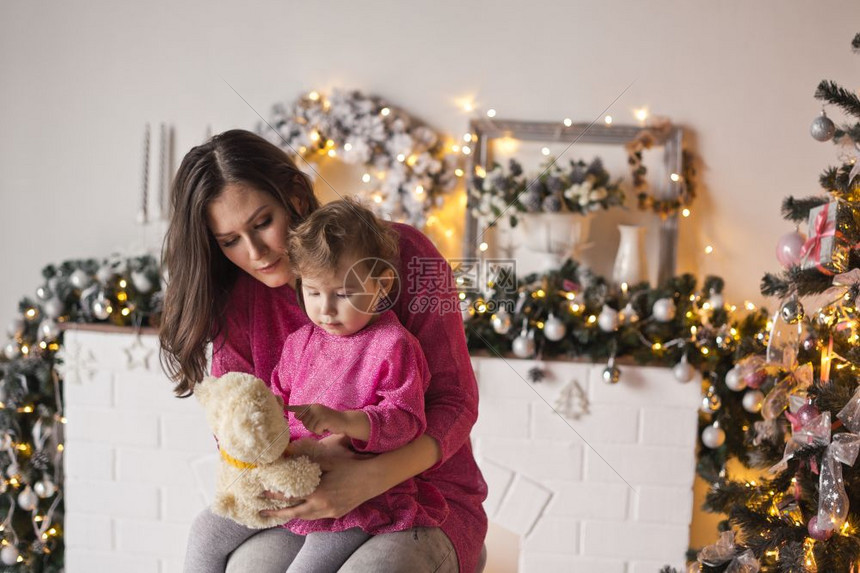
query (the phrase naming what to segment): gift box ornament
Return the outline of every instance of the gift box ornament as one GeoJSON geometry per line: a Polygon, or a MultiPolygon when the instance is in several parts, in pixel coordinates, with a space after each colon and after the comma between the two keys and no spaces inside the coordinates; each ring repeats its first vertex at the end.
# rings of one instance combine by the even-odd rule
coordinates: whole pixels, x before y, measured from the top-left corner
{"type": "Polygon", "coordinates": [[[852,208],[837,201],[832,201],[810,209],[808,224],[808,238],[801,249],[801,269],[817,269],[821,272],[830,275],[844,272],[849,267],[849,257],[852,249],[856,247],[856,241],[852,241],[850,236],[854,234],[858,223],[855,219],[856,215],[852,208]]]}

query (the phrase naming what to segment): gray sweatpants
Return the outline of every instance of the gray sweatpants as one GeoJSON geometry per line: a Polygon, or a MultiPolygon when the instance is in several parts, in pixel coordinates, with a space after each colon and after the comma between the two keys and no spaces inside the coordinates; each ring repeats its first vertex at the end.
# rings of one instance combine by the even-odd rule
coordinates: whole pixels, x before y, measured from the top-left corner
{"type": "MultiPolygon", "coordinates": [[[[440,528],[415,527],[406,531],[374,535],[355,551],[340,568],[331,570],[342,573],[459,573],[457,555],[450,541],[440,528]]],[[[291,557],[300,545],[289,531],[282,528],[261,531],[247,540],[229,558],[226,573],[283,573],[289,565],[291,557]]]]}
{"type": "MultiPolygon", "coordinates": [[[[280,573],[335,573],[355,550],[372,536],[357,528],[336,532],[314,532],[305,536],[297,535],[284,528],[277,528],[270,530],[249,529],[231,520],[214,514],[207,508],[195,518],[189,535],[184,568],[185,573],[224,573],[228,558],[233,551],[261,533],[271,531],[282,531],[285,542],[282,547],[274,549],[277,569],[271,569],[280,573]]],[[[259,571],[255,567],[246,571],[259,571]]]]}

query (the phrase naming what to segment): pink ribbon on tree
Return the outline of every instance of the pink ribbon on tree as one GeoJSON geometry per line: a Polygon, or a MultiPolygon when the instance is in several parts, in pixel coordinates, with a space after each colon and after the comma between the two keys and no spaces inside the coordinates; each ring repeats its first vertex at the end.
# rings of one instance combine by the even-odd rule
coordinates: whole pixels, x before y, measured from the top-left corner
{"type": "Polygon", "coordinates": [[[800,257],[802,261],[806,261],[810,256],[817,264],[820,258],[821,244],[824,238],[835,236],[836,228],[835,221],[828,218],[830,203],[826,203],[816,217],[813,225],[809,233],[809,238],[804,244],[801,249],[800,257]]]}

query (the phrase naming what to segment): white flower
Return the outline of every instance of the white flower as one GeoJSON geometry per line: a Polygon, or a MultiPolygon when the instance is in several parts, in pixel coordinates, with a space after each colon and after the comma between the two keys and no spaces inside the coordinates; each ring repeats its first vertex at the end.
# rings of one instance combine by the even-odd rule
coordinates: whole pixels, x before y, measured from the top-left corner
{"type": "Polygon", "coordinates": [[[589,193],[589,197],[591,201],[598,202],[604,200],[608,196],[608,192],[605,188],[601,187],[593,190],[589,193]]]}

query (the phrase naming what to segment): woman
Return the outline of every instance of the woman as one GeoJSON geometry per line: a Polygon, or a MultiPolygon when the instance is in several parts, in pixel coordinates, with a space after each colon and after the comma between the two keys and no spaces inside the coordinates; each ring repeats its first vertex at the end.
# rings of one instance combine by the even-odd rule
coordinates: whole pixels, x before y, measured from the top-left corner
{"type": "MultiPolygon", "coordinates": [[[[213,342],[212,376],[231,371],[249,372],[269,382],[286,336],[309,322],[297,301],[293,277],[285,254],[289,229],[320,206],[307,180],[282,150],[250,132],[233,129],[190,151],[182,161],[171,191],[172,215],[164,246],[163,263],[169,276],[160,331],[162,364],[176,384],[177,395],[188,396],[206,373],[206,344],[213,342]]],[[[401,291],[392,308],[404,326],[418,339],[430,366],[431,380],[425,397],[427,425],[426,433],[399,449],[369,458],[356,458],[332,435],[308,451],[325,471],[319,490],[296,506],[277,512],[283,520],[337,518],[410,477],[436,488],[448,501],[450,512],[441,528],[422,528],[372,537],[349,558],[340,571],[403,570],[473,571],[478,567],[487,521],[481,505],[487,489],[472,455],[468,434],[477,417],[477,389],[466,346],[449,266],[423,234],[406,225],[393,225],[399,234],[401,291]],[[417,314],[409,304],[416,299],[437,301],[434,309],[417,314]]],[[[227,570],[284,571],[295,549],[278,529],[259,533],[234,552],[227,570]]]]}

